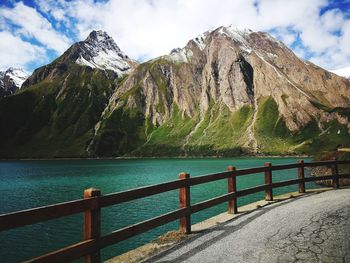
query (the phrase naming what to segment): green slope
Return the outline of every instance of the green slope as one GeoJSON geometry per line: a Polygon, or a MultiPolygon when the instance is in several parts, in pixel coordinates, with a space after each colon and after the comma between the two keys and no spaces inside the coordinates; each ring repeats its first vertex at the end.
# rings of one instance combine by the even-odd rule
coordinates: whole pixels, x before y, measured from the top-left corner
{"type": "MultiPolygon", "coordinates": [[[[275,154],[309,154],[313,155],[323,151],[334,150],[339,144],[346,145],[350,145],[350,136],[347,127],[334,120],[327,123],[322,123],[324,127],[322,132],[318,126],[316,120],[311,121],[297,133],[291,133],[286,126],[284,119],[279,115],[277,103],[270,97],[260,99],[259,104],[258,117],[255,126],[255,133],[258,140],[261,152],[274,155],[275,154]]],[[[343,111],[347,112],[344,108],[343,111]]]]}
{"type": "MultiPolygon", "coordinates": [[[[38,70],[37,79],[32,80],[33,84],[14,95],[0,99],[0,158],[42,158],[65,157],[104,157],[127,156],[233,156],[251,153],[249,149],[245,148],[247,137],[246,131],[253,120],[254,110],[251,106],[243,106],[232,113],[223,103],[214,103],[211,98],[208,110],[201,114],[198,105],[193,105],[197,113],[191,118],[182,112],[177,104],[172,101],[172,93],[162,71],[167,67],[178,73],[181,65],[163,59],[144,63],[138,67],[136,84],[118,99],[124,106],[106,114],[101,120],[102,113],[107,105],[110,97],[116,87],[122,85],[129,76],[125,76],[117,80],[112,73],[80,66],[69,62],[63,66],[58,63],[65,63],[63,56],[51,64],[38,70]],[[164,114],[170,104],[170,118],[160,125],[153,125],[150,119],[142,113],[141,109],[127,107],[127,101],[131,96],[142,104],[143,97],[141,79],[148,72],[159,92],[159,102],[156,106],[156,111],[160,114],[164,114]],[[51,78],[47,77],[57,68],[59,73],[51,78]],[[100,128],[95,131],[96,123],[100,128]],[[43,79],[38,78],[43,74],[43,79]]],[[[311,154],[335,149],[338,144],[350,145],[350,137],[346,126],[334,121],[323,123],[324,131],[320,130],[315,119],[311,121],[297,133],[290,132],[286,126],[284,119],[279,113],[277,104],[272,97],[262,97],[258,102],[258,110],[253,129],[260,153],[274,155],[297,154],[311,154]]],[[[326,112],[336,112],[349,119],[350,112],[348,108],[332,108],[319,102],[312,102],[315,106],[326,112]]],[[[185,93],[190,87],[182,87],[185,93]]]]}
{"type": "Polygon", "coordinates": [[[0,124],[2,128],[0,131],[0,156],[4,158],[19,157],[47,158],[48,157],[75,157],[88,156],[87,147],[92,139],[94,126],[98,121],[102,113],[115,86],[112,80],[108,79],[103,71],[95,70],[87,70],[87,68],[71,65],[69,69],[66,73],[52,81],[44,80],[28,88],[24,89],[18,94],[5,98],[0,101],[0,124]]]}

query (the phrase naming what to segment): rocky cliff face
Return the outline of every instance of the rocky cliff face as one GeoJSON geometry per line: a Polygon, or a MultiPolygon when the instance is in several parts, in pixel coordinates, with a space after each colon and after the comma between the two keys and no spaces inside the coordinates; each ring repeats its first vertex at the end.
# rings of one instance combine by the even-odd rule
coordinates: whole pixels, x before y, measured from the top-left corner
{"type": "MultiPolygon", "coordinates": [[[[300,59],[282,43],[265,33],[246,30],[237,30],[231,27],[221,27],[191,40],[184,48],[173,50],[170,54],[142,64],[128,77],[112,96],[102,118],[106,123],[114,111],[137,111],[150,123],[144,131],[145,143],[140,148],[143,153],[147,147],[166,144],[167,139],[173,142],[185,152],[202,145],[219,151],[238,147],[249,152],[302,151],[306,144],[312,144],[311,137],[326,134],[331,129],[335,129],[337,133],[347,136],[350,129],[348,111],[350,99],[350,83],[345,79],[324,70],[311,63],[300,59]],[[180,137],[173,141],[172,134],[176,137],[180,134],[172,130],[158,142],[158,132],[169,126],[183,131],[180,137]],[[182,124],[177,127],[173,120],[177,113],[182,124]],[[313,130],[311,136],[302,134],[309,129],[313,130]],[[233,122],[232,118],[241,120],[240,124],[233,122]],[[221,126],[232,131],[221,131],[221,126]],[[185,132],[184,127],[188,128],[185,132]]],[[[97,126],[97,135],[104,133],[104,127],[100,122],[97,126]]]]}
{"type": "Polygon", "coordinates": [[[21,88],[23,82],[28,78],[28,74],[21,69],[17,68],[10,68],[4,72],[0,72],[0,98],[14,94],[17,90],[21,88]]]}

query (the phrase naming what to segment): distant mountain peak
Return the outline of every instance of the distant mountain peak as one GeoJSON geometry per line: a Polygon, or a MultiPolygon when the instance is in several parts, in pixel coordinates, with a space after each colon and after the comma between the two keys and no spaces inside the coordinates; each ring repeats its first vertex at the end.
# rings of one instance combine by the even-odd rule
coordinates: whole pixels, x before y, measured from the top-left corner
{"type": "MultiPolygon", "coordinates": [[[[171,51],[169,55],[161,56],[164,58],[172,61],[188,63],[195,52],[193,48],[198,49],[202,52],[213,39],[221,39],[226,38],[232,43],[231,48],[237,47],[241,51],[244,53],[249,54],[253,52],[258,55],[270,59],[276,57],[275,51],[276,47],[284,49],[287,47],[282,42],[265,32],[254,31],[248,28],[239,28],[232,25],[227,26],[221,26],[217,28],[208,30],[189,41],[185,47],[181,48],[176,48],[171,51]]],[[[221,45],[220,42],[216,42],[216,45],[221,45]]]]}
{"type": "Polygon", "coordinates": [[[88,39],[97,39],[99,41],[103,41],[107,39],[112,39],[108,34],[108,33],[102,30],[95,30],[91,31],[88,37],[88,39]]]}
{"type": "Polygon", "coordinates": [[[221,30],[223,30],[228,31],[233,33],[237,33],[243,35],[247,35],[248,33],[248,35],[254,32],[254,31],[248,28],[240,28],[235,26],[231,24],[232,25],[226,26],[222,26],[218,28],[221,30]]]}
{"type": "Polygon", "coordinates": [[[23,70],[24,69],[11,67],[5,71],[0,72],[0,97],[2,97],[14,94],[16,90],[20,89],[23,83],[28,77],[29,75],[23,70]]]}
{"type": "Polygon", "coordinates": [[[114,50],[121,53],[125,56],[126,55],[122,52],[121,51],[119,47],[115,42],[112,37],[109,36],[105,31],[99,30],[93,30],[89,35],[84,41],[87,44],[94,45],[97,47],[105,48],[106,49],[110,50],[114,50]]]}
{"type": "Polygon", "coordinates": [[[233,39],[237,40],[241,40],[245,37],[252,33],[254,33],[251,29],[245,28],[241,29],[232,25],[228,25],[230,26],[222,26],[218,28],[212,29],[200,34],[192,40],[195,44],[196,43],[199,49],[202,50],[205,48],[205,41],[206,39],[211,33],[216,32],[222,35],[225,35],[230,37],[233,39]]]}
{"type": "Polygon", "coordinates": [[[77,64],[93,68],[97,68],[105,70],[111,70],[115,72],[120,76],[129,72],[129,71],[135,63],[134,61],[130,59],[125,53],[121,51],[119,47],[115,42],[105,31],[99,30],[93,30],[89,35],[84,41],[77,43],[80,47],[78,57],[76,60],[77,64]]]}

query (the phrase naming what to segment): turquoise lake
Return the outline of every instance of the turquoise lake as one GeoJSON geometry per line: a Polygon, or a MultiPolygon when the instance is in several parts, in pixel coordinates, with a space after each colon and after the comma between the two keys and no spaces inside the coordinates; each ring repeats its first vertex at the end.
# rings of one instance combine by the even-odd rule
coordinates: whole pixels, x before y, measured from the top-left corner
{"type": "MultiPolygon", "coordinates": [[[[111,193],[148,185],[175,180],[180,172],[190,173],[191,177],[224,171],[228,165],[234,165],[238,169],[263,166],[265,162],[270,162],[274,165],[280,164],[295,163],[298,158],[229,158],[225,159],[134,159],[102,160],[76,160],[0,161],[0,214],[82,198],[84,189],[92,187],[99,188],[103,194],[111,193]]],[[[0,232],[0,262],[17,262],[37,256],[55,250],[82,240],[82,214],[71,216],[6,231],[0,232]]],[[[161,194],[109,207],[102,209],[102,235],[137,222],[171,211],[179,207],[178,191],[172,191],[161,194]]],[[[139,246],[170,230],[178,228],[178,220],[102,250],[102,258],[107,259],[139,246]]],[[[227,180],[222,180],[214,182],[191,187],[191,200],[192,204],[223,194],[227,192],[227,180]]],[[[265,183],[263,173],[237,177],[238,190],[258,185],[265,183]]],[[[226,211],[228,205],[224,203],[217,206],[192,215],[192,224],[226,211]]],[[[273,181],[279,181],[297,178],[297,170],[273,171],[273,181]]],[[[264,198],[264,192],[238,199],[239,206],[250,203],[264,198]]],[[[274,195],[298,190],[296,185],[274,190],[274,195]]],[[[315,188],[316,184],[310,183],[306,187],[315,188]]],[[[305,162],[312,160],[304,157],[305,162]]]]}

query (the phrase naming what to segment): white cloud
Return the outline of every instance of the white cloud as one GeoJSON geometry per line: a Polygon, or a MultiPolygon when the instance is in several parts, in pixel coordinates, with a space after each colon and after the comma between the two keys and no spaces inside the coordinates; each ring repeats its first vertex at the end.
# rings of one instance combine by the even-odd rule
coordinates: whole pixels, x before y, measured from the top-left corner
{"type": "Polygon", "coordinates": [[[279,39],[285,44],[288,46],[293,44],[296,40],[297,42],[297,33],[292,30],[282,27],[281,27],[274,29],[271,33],[273,36],[279,39]]]}
{"type": "Polygon", "coordinates": [[[52,48],[58,52],[63,52],[68,46],[70,42],[65,35],[67,31],[76,35],[74,41],[85,39],[92,29],[102,29],[106,31],[112,36],[123,51],[135,59],[142,58],[150,59],[167,53],[174,48],[184,46],[188,40],[209,29],[224,25],[232,24],[237,27],[271,32],[289,46],[293,45],[295,51],[304,57],[311,57],[312,61],[328,69],[350,65],[350,21],[339,9],[332,9],[320,15],[320,10],[328,4],[328,0],[295,0],[291,1],[281,0],[135,0],[111,0],[100,2],[89,0],[36,0],[37,8],[54,20],[65,30],[63,35],[54,30],[49,21],[41,15],[38,11],[19,2],[12,8],[8,8],[0,11],[0,23],[1,15],[21,28],[20,33],[27,34],[33,37],[48,48],[52,48]]]}
{"type": "Polygon", "coordinates": [[[30,72],[30,69],[26,68],[26,64],[32,62],[45,62],[45,51],[43,48],[36,46],[24,41],[20,37],[12,35],[10,32],[2,31],[0,34],[0,60],[1,62],[0,67],[0,71],[4,71],[10,67],[19,67],[24,69],[30,72]]]}
{"type": "Polygon", "coordinates": [[[14,30],[21,34],[30,38],[34,38],[47,48],[55,50],[58,53],[62,53],[69,47],[70,41],[67,37],[55,31],[50,22],[33,8],[29,7],[25,5],[21,2],[15,4],[14,8],[4,8],[0,10],[0,15],[12,24],[19,28],[14,30]]]}
{"type": "Polygon", "coordinates": [[[162,55],[169,52],[175,47],[184,46],[188,40],[205,31],[211,28],[231,24],[235,20],[237,26],[254,26],[249,18],[256,14],[255,8],[247,1],[224,1],[221,5],[215,0],[209,0],[204,3],[198,0],[189,1],[171,0],[157,1],[135,0],[126,1],[118,0],[112,0],[104,4],[96,4],[91,1],[76,1],[71,6],[69,10],[70,16],[78,19],[77,28],[80,39],[84,39],[91,29],[98,28],[102,28],[112,35],[118,44],[126,53],[132,57],[137,58],[145,54],[150,58],[162,55]]]}
{"type": "Polygon", "coordinates": [[[297,41],[299,36],[302,43],[296,51],[300,54],[308,55],[307,51],[301,52],[301,49],[305,47],[312,52],[314,61],[321,62],[321,66],[328,68],[334,67],[340,60],[332,60],[331,56],[338,45],[342,46],[343,57],[347,57],[350,53],[344,43],[349,41],[333,32],[342,30],[348,32],[344,27],[345,19],[342,13],[337,9],[330,10],[320,16],[320,9],[328,4],[326,0],[312,0],[308,1],[300,0],[291,1],[279,0],[261,0],[257,2],[257,9],[254,5],[254,1],[238,0],[234,1],[226,0],[219,1],[213,0],[171,0],[156,0],[152,1],[146,0],[113,0],[103,3],[95,3],[91,1],[74,0],[68,7],[68,15],[78,21],[76,28],[79,39],[84,39],[92,29],[104,29],[111,35],[125,52],[132,57],[137,58],[143,56],[151,58],[168,53],[172,48],[185,45],[188,40],[209,29],[215,27],[232,24],[239,27],[272,32],[288,45],[297,41]],[[327,60],[321,59],[326,54],[327,60]]]}

